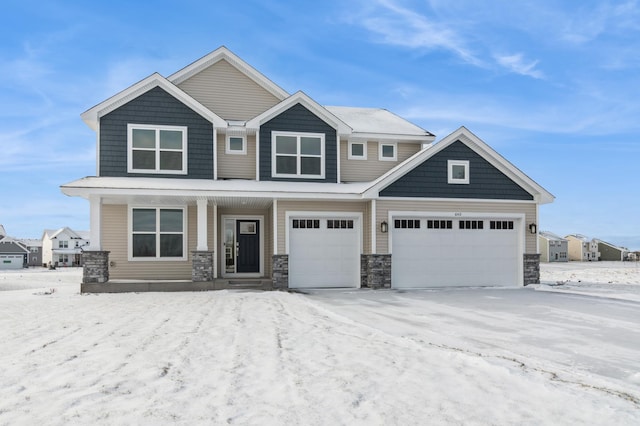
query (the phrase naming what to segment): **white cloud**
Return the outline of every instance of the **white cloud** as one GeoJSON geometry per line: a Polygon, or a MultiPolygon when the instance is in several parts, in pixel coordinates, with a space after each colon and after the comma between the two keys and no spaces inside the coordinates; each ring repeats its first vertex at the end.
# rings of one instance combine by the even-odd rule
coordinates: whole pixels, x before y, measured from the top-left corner
{"type": "Polygon", "coordinates": [[[531,77],[538,79],[542,79],[544,77],[543,73],[535,68],[539,61],[535,60],[525,62],[524,57],[522,53],[516,53],[518,54],[506,55],[493,55],[498,64],[510,71],[515,73],[531,77]]]}

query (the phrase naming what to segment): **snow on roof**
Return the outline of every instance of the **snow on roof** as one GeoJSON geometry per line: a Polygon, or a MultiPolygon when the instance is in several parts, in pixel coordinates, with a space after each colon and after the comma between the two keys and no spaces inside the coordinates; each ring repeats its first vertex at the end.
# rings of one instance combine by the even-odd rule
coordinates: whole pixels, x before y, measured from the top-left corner
{"type": "Polygon", "coordinates": [[[342,107],[334,106],[325,106],[326,109],[352,128],[354,138],[359,133],[364,135],[375,134],[387,135],[399,137],[404,136],[426,138],[430,141],[433,139],[434,135],[418,126],[384,109],[376,108],[342,107]]]}
{"type": "Polygon", "coordinates": [[[539,234],[540,236],[549,240],[565,241],[567,239],[562,237],[561,237],[551,232],[547,231],[540,231],[539,234]]]}
{"type": "Polygon", "coordinates": [[[569,238],[569,237],[580,240],[584,242],[588,242],[590,241],[588,237],[584,235],[578,234],[570,234],[565,237],[565,238],[569,238]]]}
{"type": "Polygon", "coordinates": [[[28,247],[42,247],[42,240],[36,239],[21,239],[20,241],[25,245],[28,247]]]}
{"type": "Polygon", "coordinates": [[[2,237],[6,236],[6,231],[2,224],[0,224],[0,237],[2,237]]]}

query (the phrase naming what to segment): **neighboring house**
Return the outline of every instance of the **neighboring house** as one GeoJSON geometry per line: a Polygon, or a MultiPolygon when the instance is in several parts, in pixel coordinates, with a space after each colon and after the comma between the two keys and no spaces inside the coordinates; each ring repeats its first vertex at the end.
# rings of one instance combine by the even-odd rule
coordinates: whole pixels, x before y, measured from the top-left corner
{"type": "Polygon", "coordinates": [[[20,239],[21,243],[29,250],[27,265],[30,266],[44,266],[42,258],[42,240],[34,239],[20,239]]]}
{"type": "Polygon", "coordinates": [[[539,281],[539,258],[536,228],[539,205],[552,202],[554,197],[463,126],[433,145],[433,134],[382,108],[324,107],[302,92],[289,94],[223,46],[167,78],[155,73],[81,114],[85,123],[97,133],[97,176],[79,179],[61,186],[63,194],[87,198],[90,205],[91,245],[84,250],[83,291],[185,290],[218,288],[262,280],[279,289],[332,287],[407,288],[454,286],[518,286],[539,281]]]}
{"type": "Polygon", "coordinates": [[[571,234],[564,237],[568,240],[569,254],[569,260],[574,261],[596,261],[599,259],[598,244],[596,240],[591,240],[584,235],[576,234],[571,234]]]}
{"type": "Polygon", "coordinates": [[[5,229],[3,225],[1,223],[0,225],[0,239],[1,239],[8,235],[7,234],[5,229]]]}
{"type": "Polygon", "coordinates": [[[28,249],[17,240],[7,236],[2,228],[2,236],[0,236],[0,269],[20,269],[26,267],[26,258],[28,254],[28,249]]]}
{"type": "Polygon", "coordinates": [[[42,240],[42,263],[47,266],[82,266],[82,251],[89,245],[88,232],[84,231],[74,231],[67,227],[64,227],[57,230],[44,230],[42,240]]]}
{"type": "Polygon", "coordinates": [[[599,260],[604,261],[623,261],[628,259],[629,251],[627,248],[619,247],[607,242],[603,241],[599,239],[595,239],[596,244],[597,243],[599,255],[599,260]]]}
{"type": "Polygon", "coordinates": [[[568,240],[552,233],[545,231],[541,231],[538,236],[539,242],[539,248],[541,256],[540,259],[541,262],[566,262],[569,260],[568,255],[568,240]]]}

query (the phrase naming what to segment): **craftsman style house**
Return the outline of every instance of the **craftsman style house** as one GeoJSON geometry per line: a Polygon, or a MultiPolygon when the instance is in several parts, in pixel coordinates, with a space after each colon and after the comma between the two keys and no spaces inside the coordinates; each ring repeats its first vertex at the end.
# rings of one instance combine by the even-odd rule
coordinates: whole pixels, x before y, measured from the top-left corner
{"type": "Polygon", "coordinates": [[[537,281],[539,261],[537,239],[538,205],[551,202],[554,197],[463,126],[435,144],[435,135],[383,109],[322,106],[302,92],[289,94],[223,46],[167,78],[155,73],[81,114],[84,122],[97,132],[97,174],[61,186],[65,195],[85,197],[90,203],[90,246],[84,249],[83,291],[121,291],[210,289],[254,283],[280,289],[331,287],[408,288],[451,286],[519,286],[537,281]]]}

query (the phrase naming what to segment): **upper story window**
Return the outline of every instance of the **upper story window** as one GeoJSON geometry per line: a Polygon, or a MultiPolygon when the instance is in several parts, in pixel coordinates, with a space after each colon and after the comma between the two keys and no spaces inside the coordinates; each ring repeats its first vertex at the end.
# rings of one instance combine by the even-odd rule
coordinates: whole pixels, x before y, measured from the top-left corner
{"type": "Polygon", "coordinates": [[[229,136],[229,134],[226,138],[226,145],[225,154],[246,154],[246,138],[243,136],[229,136]]]}
{"type": "Polygon", "coordinates": [[[348,141],[348,159],[353,160],[367,160],[367,143],[363,141],[348,141]]]}
{"type": "Polygon", "coordinates": [[[397,148],[396,143],[379,143],[379,160],[386,161],[397,161],[397,148]]]}
{"type": "Polygon", "coordinates": [[[164,126],[128,124],[128,172],[135,173],[187,174],[187,127],[177,126],[164,126]]]}
{"type": "Polygon", "coordinates": [[[469,161],[465,160],[448,160],[448,184],[469,184],[469,161]]]}
{"type": "Polygon", "coordinates": [[[64,249],[68,248],[68,241],[59,241],[58,244],[58,248],[66,248],[64,249]]]}
{"type": "Polygon", "coordinates": [[[322,179],[325,175],[324,134],[284,132],[272,132],[272,177],[279,177],[313,178],[322,179]]]}
{"type": "Polygon", "coordinates": [[[129,250],[131,260],[150,260],[155,259],[184,260],[186,250],[186,216],[184,208],[130,208],[130,245],[129,250]]]}

